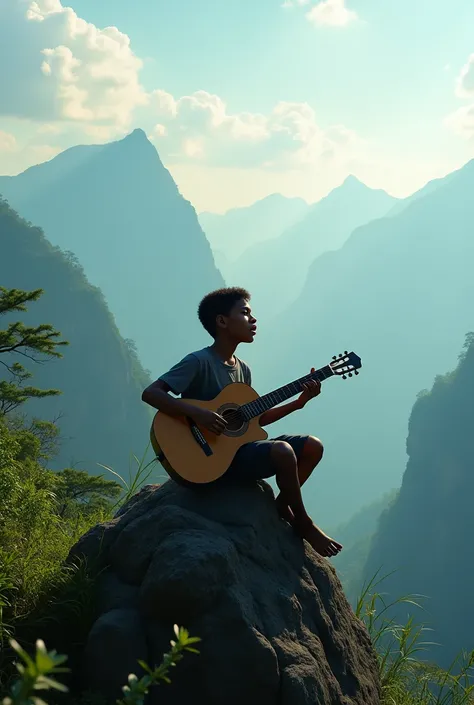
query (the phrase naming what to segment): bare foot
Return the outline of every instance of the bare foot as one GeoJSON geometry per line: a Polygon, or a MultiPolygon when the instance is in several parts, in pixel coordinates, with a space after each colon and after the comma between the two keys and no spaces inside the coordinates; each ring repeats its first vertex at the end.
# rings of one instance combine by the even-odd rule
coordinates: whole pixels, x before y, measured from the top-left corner
{"type": "Polygon", "coordinates": [[[327,535],[308,518],[309,520],[297,525],[294,521],[295,528],[301,537],[307,540],[314,549],[321,555],[327,557],[332,557],[337,555],[342,549],[342,545],[327,535]]]}
{"type": "Polygon", "coordinates": [[[278,513],[279,513],[280,517],[287,521],[288,523],[293,524],[294,520],[294,516],[292,511],[290,507],[286,502],[284,498],[280,494],[275,501],[278,513]]]}

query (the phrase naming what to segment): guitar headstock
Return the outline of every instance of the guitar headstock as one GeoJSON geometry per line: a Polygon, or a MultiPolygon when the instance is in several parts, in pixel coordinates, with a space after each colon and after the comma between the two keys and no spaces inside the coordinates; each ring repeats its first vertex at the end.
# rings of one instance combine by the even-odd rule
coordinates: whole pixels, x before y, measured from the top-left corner
{"type": "Polygon", "coordinates": [[[332,361],[330,365],[335,375],[342,376],[343,380],[347,378],[347,376],[352,377],[353,374],[358,376],[358,370],[362,367],[361,358],[354,353],[345,351],[344,354],[339,354],[339,356],[333,356],[332,361]]]}

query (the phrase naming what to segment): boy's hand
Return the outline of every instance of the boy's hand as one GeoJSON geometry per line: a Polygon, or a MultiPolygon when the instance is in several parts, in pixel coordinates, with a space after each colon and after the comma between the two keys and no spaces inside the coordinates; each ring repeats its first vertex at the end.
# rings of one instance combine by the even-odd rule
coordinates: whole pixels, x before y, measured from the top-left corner
{"type": "MultiPolygon", "coordinates": [[[[299,395],[298,401],[300,408],[303,408],[309,400],[319,395],[321,390],[321,382],[318,380],[309,380],[303,384],[304,391],[299,395]]],[[[311,368],[311,373],[315,372],[315,368],[311,368]]]]}
{"type": "Polygon", "coordinates": [[[218,435],[219,435],[224,431],[227,426],[227,423],[223,417],[216,413],[210,410],[201,408],[196,408],[196,411],[192,414],[193,419],[197,424],[218,435]]]}

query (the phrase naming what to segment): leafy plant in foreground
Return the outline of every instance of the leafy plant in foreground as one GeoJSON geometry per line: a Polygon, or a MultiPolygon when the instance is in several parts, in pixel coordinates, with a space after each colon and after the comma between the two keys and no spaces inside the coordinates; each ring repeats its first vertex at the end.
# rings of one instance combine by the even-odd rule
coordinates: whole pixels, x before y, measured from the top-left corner
{"type": "MultiPolygon", "coordinates": [[[[13,685],[8,696],[3,699],[3,705],[48,705],[45,701],[36,695],[38,691],[52,689],[63,692],[68,692],[68,688],[53,678],[56,674],[68,672],[69,668],[61,667],[68,657],[64,655],[58,655],[55,650],[48,652],[42,640],[36,640],[36,652],[33,659],[15,640],[11,639],[10,644],[12,648],[19,656],[23,662],[15,664],[20,676],[13,685]]],[[[175,625],[174,630],[177,639],[171,641],[171,650],[164,655],[161,664],[153,669],[148,666],[144,661],[137,661],[147,674],[139,678],[134,674],[128,675],[128,684],[123,686],[123,698],[116,701],[118,705],[143,705],[145,695],[149,692],[151,686],[158,685],[162,682],[170,683],[169,673],[170,667],[175,667],[183,657],[183,652],[187,651],[198,654],[200,652],[192,646],[201,640],[197,637],[190,637],[187,630],[175,625]]]]}

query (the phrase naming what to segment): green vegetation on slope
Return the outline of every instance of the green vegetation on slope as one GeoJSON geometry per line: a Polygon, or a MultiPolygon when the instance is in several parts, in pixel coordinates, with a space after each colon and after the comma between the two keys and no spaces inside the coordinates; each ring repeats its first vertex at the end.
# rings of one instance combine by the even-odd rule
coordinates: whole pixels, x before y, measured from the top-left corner
{"type": "MultiPolygon", "coordinates": [[[[72,253],[64,253],[49,243],[41,230],[24,221],[4,201],[0,200],[0,282],[5,289],[44,290],[44,294],[24,311],[5,314],[6,324],[19,321],[21,325],[35,327],[39,321],[52,321],[69,345],[61,350],[63,359],[44,363],[17,356],[16,361],[28,362],[27,371],[34,374],[35,385],[41,389],[59,389],[62,394],[40,399],[31,399],[22,409],[31,417],[40,413],[43,419],[56,420],[60,433],[58,455],[51,460],[53,468],[76,467],[97,474],[102,471],[96,463],[109,465],[122,474],[127,471],[130,453],[142,453],[148,442],[148,432],[151,416],[141,401],[141,391],[150,380],[140,364],[132,341],[124,341],[99,289],[91,286],[72,253]]],[[[2,366],[0,378],[5,383],[10,380],[10,373],[2,366]]]]}
{"type": "MultiPolygon", "coordinates": [[[[474,565],[472,543],[474,532],[474,474],[473,470],[474,446],[474,333],[467,336],[457,368],[446,375],[437,377],[431,391],[419,395],[411,413],[407,446],[409,458],[398,498],[382,516],[365,569],[365,576],[370,575],[380,568],[385,572],[395,571],[386,582],[387,592],[392,596],[410,592],[429,596],[426,606],[426,621],[433,627],[439,646],[432,646],[428,655],[442,665],[447,665],[461,649],[470,650],[474,647],[474,621],[472,607],[472,597],[474,593],[474,565]]],[[[411,611],[405,608],[404,616],[411,611]]]]}

